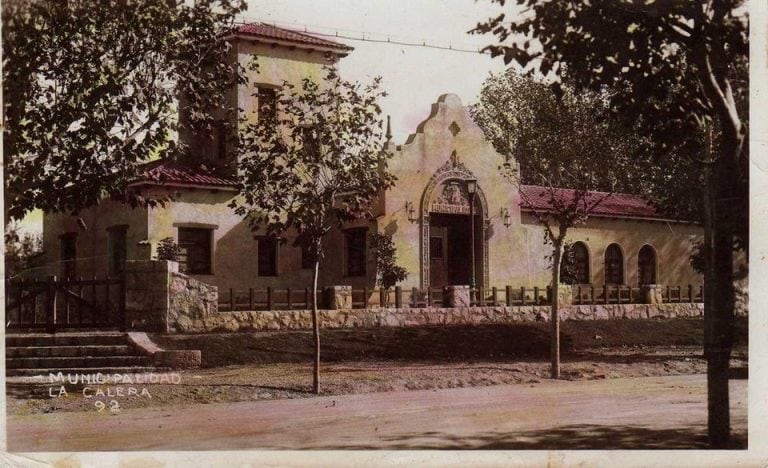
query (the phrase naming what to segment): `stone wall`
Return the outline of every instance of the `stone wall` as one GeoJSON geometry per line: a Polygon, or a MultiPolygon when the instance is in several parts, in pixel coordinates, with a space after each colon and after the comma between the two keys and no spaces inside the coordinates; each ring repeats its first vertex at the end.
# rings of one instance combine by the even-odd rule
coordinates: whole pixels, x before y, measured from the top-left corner
{"type": "MultiPolygon", "coordinates": [[[[550,306],[544,306],[428,308],[395,309],[391,308],[329,310],[319,310],[320,328],[363,328],[435,325],[498,324],[532,321],[549,321],[550,306]]],[[[188,333],[222,331],[249,331],[311,329],[311,310],[295,310],[291,311],[247,311],[214,313],[197,317],[181,316],[176,320],[174,329],[180,332],[188,333]]],[[[564,307],[560,311],[562,320],[624,319],[645,318],[701,317],[703,313],[703,304],[682,303],[654,305],[643,304],[631,305],[588,305],[564,307]]]]}
{"type": "Polygon", "coordinates": [[[171,272],[170,293],[167,323],[168,331],[175,331],[187,328],[190,321],[203,320],[218,313],[218,288],[177,272],[171,272]]]}
{"type": "Polygon", "coordinates": [[[204,320],[218,312],[218,295],[217,288],[178,272],[178,263],[171,261],[145,260],[145,261],[126,261],[126,325],[128,329],[138,331],[171,332],[183,329],[177,322],[188,322],[192,320],[204,320]]]}

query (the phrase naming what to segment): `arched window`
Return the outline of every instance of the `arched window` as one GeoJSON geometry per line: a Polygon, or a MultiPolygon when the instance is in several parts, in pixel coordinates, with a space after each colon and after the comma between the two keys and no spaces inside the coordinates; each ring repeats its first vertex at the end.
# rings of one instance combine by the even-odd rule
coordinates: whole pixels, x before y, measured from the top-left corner
{"type": "Polygon", "coordinates": [[[574,268],[575,284],[587,284],[591,283],[590,278],[589,257],[589,253],[586,246],[583,242],[577,242],[572,245],[574,268]]]}
{"type": "Polygon", "coordinates": [[[561,272],[560,281],[564,284],[590,284],[590,276],[589,253],[586,246],[583,242],[576,242],[572,244],[566,244],[561,261],[561,272]]]}
{"type": "Polygon", "coordinates": [[[616,244],[610,244],[606,250],[605,255],[605,284],[624,284],[623,263],[623,255],[620,247],[616,244]]]}
{"type": "Polygon", "coordinates": [[[646,245],[640,249],[638,257],[638,277],[639,285],[650,284],[656,284],[656,254],[652,246],[646,245]]]}

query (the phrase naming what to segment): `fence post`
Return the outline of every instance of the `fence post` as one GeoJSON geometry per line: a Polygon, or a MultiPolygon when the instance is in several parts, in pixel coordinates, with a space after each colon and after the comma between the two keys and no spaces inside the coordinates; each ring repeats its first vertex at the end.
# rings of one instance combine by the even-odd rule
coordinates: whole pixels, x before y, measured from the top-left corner
{"type": "Polygon", "coordinates": [[[666,288],[666,300],[670,303],[672,303],[671,289],[669,285],[667,285],[666,288]]]}
{"type": "Polygon", "coordinates": [[[267,290],[267,310],[273,310],[273,306],[272,287],[268,285],[267,290]]]}
{"type": "Polygon", "coordinates": [[[546,288],[546,294],[547,302],[551,304],[553,299],[552,297],[553,291],[551,285],[548,285],[546,288]]]}
{"type": "Polygon", "coordinates": [[[512,287],[508,284],[505,288],[506,301],[506,305],[511,307],[512,305],[512,287]]]}
{"type": "Polygon", "coordinates": [[[689,302],[692,303],[694,302],[693,291],[693,286],[690,284],[688,284],[688,294],[689,302]]]}
{"type": "Polygon", "coordinates": [[[576,304],[581,304],[581,286],[579,285],[577,285],[575,299],[573,303],[576,304]]]}
{"type": "Polygon", "coordinates": [[[305,308],[307,309],[311,309],[310,298],[309,288],[305,288],[304,292],[305,292],[304,296],[305,308]]]}
{"type": "Polygon", "coordinates": [[[498,306],[497,293],[497,287],[492,287],[492,296],[493,306],[498,306]]]}
{"type": "Polygon", "coordinates": [[[233,312],[236,310],[235,308],[234,289],[232,288],[229,289],[230,303],[230,311],[233,312]]]}
{"type": "Polygon", "coordinates": [[[57,293],[56,286],[56,276],[50,276],[47,285],[47,311],[46,328],[49,333],[55,333],[57,293]]]}
{"type": "Polygon", "coordinates": [[[432,289],[431,287],[428,287],[426,291],[426,307],[431,308],[432,306],[432,299],[431,295],[432,289]]]}
{"type": "Polygon", "coordinates": [[[363,309],[367,309],[368,307],[368,291],[367,286],[364,286],[363,291],[363,309]]]}
{"type": "Polygon", "coordinates": [[[411,299],[411,306],[415,308],[417,305],[417,299],[418,289],[415,287],[412,288],[411,299]]]}
{"type": "Polygon", "coordinates": [[[395,289],[395,307],[398,309],[402,308],[402,289],[400,286],[396,286],[395,289]]]}
{"type": "Polygon", "coordinates": [[[703,297],[704,288],[703,284],[700,284],[699,289],[699,297],[703,303],[704,300],[704,295],[703,297]]]}
{"type": "Polygon", "coordinates": [[[382,287],[380,287],[379,292],[379,296],[380,308],[384,308],[385,306],[386,301],[385,296],[385,289],[382,287]]]}
{"type": "Polygon", "coordinates": [[[534,288],[534,305],[537,305],[539,302],[539,288],[540,287],[536,286],[534,288]]]}
{"type": "Polygon", "coordinates": [[[593,284],[590,284],[590,304],[593,305],[596,303],[595,290],[595,288],[593,284]]]}
{"type": "Polygon", "coordinates": [[[605,304],[609,304],[609,296],[608,285],[606,284],[604,284],[603,294],[604,296],[604,302],[605,304]]]}
{"type": "Polygon", "coordinates": [[[521,288],[521,303],[524,307],[526,304],[526,290],[524,286],[522,287],[521,288]]]}

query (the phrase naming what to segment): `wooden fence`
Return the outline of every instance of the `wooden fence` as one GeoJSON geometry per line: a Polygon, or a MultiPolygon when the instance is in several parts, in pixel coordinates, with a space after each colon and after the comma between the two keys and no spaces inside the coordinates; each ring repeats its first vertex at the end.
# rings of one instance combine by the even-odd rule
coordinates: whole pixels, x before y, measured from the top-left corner
{"type": "MultiPolygon", "coordinates": [[[[312,289],[278,289],[269,287],[265,289],[250,288],[246,290],[229,288],[219,290],[219,311],[276,310],[293,310],[310,309],[312,305],[312,289]]],[[[444,307],[444,288],[431,288],[427,289],[394,287],[394,289],[366,288],[351,290],[351,301],[353,309],[361,309],[385,306],[397,308],[410,307],[444,307]]],[[[551,291],[549,286],[532,288],[505,286],[506,287],[479,288],[470,290],[471,306],[512,306],[547,305],[551,303],[551,291]]],[[[572,303],[577,305],[596,304],[620,304],[643,303],[640,288],[626,285],[606,285],[600,286],[583,285],[572,287],[572,303]]],[[[663,303],[702,302],[703,290],[701,286],[696,287],[689,285],[672,287],[668,286],[661,289],[663,303]]],[[[319,308],[328,308],[330,288],[319,288],[317,292],[317,300],[319,308]]]]}

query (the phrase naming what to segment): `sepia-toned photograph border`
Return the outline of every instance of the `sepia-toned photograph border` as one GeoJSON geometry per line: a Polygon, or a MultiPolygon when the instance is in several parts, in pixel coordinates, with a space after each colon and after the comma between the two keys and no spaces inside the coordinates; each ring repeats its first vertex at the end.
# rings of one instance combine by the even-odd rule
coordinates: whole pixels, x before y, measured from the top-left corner
{"type": "Polygon", "coordinates": [[[383,0],[130,0],[122,2],[2,0],[2,204],[4,209],[3,318],[2,464],[10,466],[615,466],[766,466],[766,320],[762,319],[768,202],[767,143],[768,3],[756,0],[637,1],[383,0]]]}

